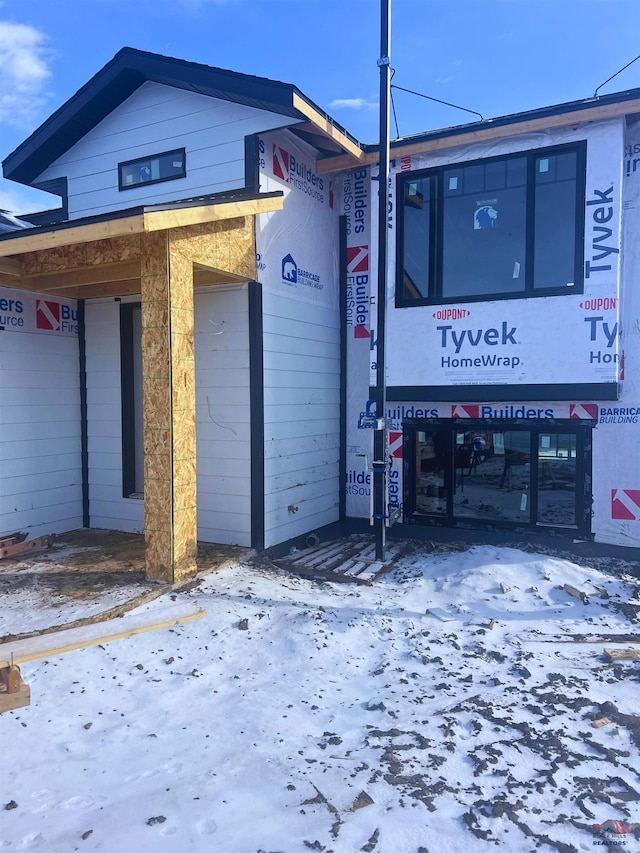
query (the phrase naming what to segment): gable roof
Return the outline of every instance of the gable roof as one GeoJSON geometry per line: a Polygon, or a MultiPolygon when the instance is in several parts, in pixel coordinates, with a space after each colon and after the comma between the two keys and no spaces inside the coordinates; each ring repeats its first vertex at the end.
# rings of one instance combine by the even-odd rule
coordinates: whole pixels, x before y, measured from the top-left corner
{"type": "Polygon", "coordinates": [[[360,143],[291,84],[222,69],[125,47],[10,154],[2,161],[4,178],[28,184],[107,116],[145,82],[150,81],[276,113],[310,124],[315,146],[321,148],[324,140],[328,152],[347,152],[357,159],[361,148],[360,143]]]}

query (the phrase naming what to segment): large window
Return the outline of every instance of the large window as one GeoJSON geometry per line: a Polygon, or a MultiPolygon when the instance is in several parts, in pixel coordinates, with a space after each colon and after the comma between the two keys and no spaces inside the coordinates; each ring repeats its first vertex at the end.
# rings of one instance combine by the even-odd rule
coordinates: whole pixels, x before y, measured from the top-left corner
{"type": "Polygon", "coordinates": [[[398,179],[399,218],[397,306],[565,294],[581,292],[583,284],[584,185],[585,181],[585,143],[545,149],[400,175],[398,179]]]}

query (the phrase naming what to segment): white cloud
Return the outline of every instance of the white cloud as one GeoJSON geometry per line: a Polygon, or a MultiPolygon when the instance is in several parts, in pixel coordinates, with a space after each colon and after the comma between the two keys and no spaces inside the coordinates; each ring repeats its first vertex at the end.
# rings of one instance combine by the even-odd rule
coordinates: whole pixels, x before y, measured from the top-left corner
{"type": "Polygon", "coordinates": [[[46,35],[32,26],[4,21],[0,21],[0,120],[22,128],[32,125],[38,112],[49,96],[45,89],[51,74],[48,66],[53,53],[46,47],[46,35]]]}
{"type": "Polygon", "coordinates": [[[329,103],[329,109],[349,109],[370,111],[378,109],[378,103],[372,100],[361,98],[354,98],[350,99],[335,99],[329,103]]]}
{"type": "Polygon", "coordinates": [[[436,82],[441,84],[445,84],[453,80],[454,79],[451,75],[446,77],[440,77],[436,78],[436,82]]]}
{"type": "Polygon", "coordinates": [[[27,187],[23,187],[5,180],[0,180],[0,209],[10,211],[15,214],[27,213],[41,210],[57,208],[60,204],[60,199],[56,196],[27,187]]]}

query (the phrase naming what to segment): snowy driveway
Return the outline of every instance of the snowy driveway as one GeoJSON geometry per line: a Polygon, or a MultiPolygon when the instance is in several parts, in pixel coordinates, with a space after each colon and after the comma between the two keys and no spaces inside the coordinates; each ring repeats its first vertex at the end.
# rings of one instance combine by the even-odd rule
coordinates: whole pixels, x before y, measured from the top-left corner
{"type": "Polygon", "coordinates": [[[628,850],[640,850],[640,744],[639,661],[605,659],[603,648],[640,648],[638,581],[555,557],[487,546],[432,554],[414,544],[393,570],[370,587],[311,581],[269,569],[265,562],[223,568],[177,598],[202,606],[208,616],[197,622],[24,666],[22,675],[32,688],[32,706],[0,716],[0,849],[121,853],[305,853],[310,850],[338,853],[473,853],[477,851],[584,851],[618,842],[628,850]],[[566,593],[564,583],[586,594],[584,601],[566,593]]]}

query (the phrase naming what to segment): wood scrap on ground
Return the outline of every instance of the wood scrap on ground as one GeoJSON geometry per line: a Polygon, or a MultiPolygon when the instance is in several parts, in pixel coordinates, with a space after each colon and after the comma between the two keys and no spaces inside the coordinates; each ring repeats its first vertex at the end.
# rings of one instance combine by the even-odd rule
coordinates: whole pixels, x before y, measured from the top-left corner
{"type": "Polygon", "coordinates": [[[150,631],[174,626],[206,616],[204,611],[190,604],[175,604],[149,611],[93,624],[42,634],[26,639],[0,644],[0,713],[28,705],[30,701],[30,688],[22,681],[18,664],[59,655],[63,653],[128,637],[150,631]]]}
{"type": "Polygon", "coordinates": [[[628,648],[624,649],[604,648],[604,654],[611,660],[640,660],[640,649],[636,649],[628,648]]]}

